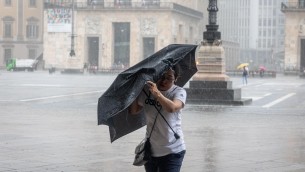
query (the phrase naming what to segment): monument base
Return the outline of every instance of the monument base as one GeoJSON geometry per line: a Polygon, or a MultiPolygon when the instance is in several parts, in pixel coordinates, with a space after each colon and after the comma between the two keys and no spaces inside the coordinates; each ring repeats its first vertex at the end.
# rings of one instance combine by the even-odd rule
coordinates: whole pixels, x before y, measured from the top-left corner
{"type": "Polygon", "coordinates": [[[187,99],[186,103],[197,104],[203,104],[222,105],[246,105],[251,103],[253,99],[242,99],[241,96],[241,88],[232,88],[232,81],[190,81],[190,83],[189,88],[186,88],[187,94],[187,99]]]}
{"type": "Polygon", "coordinates": [[[193,80],[206,81],[228,81],[229,79],[229,77],[225,74],[201,74],[197,73],[193,76],[193,80]]]}

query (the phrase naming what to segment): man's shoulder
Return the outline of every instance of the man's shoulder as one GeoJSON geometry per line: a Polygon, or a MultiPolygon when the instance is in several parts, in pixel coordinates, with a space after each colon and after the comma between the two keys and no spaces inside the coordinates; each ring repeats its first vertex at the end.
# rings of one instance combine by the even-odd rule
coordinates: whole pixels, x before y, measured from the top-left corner
{"type": "Polygon", "coordinates": [[[173,90],[173,92],[184,91],[186,90],[184,88],[177,85],[176,84],[173,90]]]}

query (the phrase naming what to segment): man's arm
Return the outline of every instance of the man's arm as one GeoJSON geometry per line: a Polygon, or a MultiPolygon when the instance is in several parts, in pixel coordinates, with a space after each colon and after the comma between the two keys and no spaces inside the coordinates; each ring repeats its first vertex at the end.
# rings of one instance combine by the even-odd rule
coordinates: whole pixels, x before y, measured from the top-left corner
{"type": "Polygon", "coordinates": [[[134,115],[138,114],[142,109],[143,107],[138,104],[139,95],[132,103],[129,107],[128,110],[129,114],[134,115]]]}

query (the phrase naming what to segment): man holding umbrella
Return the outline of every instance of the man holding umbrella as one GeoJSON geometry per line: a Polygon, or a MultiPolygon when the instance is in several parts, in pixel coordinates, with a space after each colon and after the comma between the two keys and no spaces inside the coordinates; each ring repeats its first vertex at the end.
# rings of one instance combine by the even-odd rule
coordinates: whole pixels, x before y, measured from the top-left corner
{"type": "Polygon", "coordinates": [[[146,117],[147,128],[146,129],[146,138],[149,138],[151,145],[152,158],[145,165],[145,170],[148,172],[179,172],[181,167],[185,152],[185,146],[181,124],[181,111],[184,106],[186,99],[186,90],[174,84],[179,76],[179,70],[178,66],[173,66],[166,70],[160,79],[155,83],[151,81],[147,81],[147,83],[143,90],[134,102],[129,106],[129,113],[136,114],[143,110],[146,117]]]}
{"type": "MultiPolygon", "coordinates": [[[[184,106],[186,99],[186,91],[182,88],[198,70],[197,67],[195,57],[197,45],[183,44],[171,44],[124,71],[119,74],[108,89],[103,94],[98,101],[98,125],[105,125],[109,126],[110,141],[112,142],[146,125],[147,125],[147,132],[146,136],[147,140],[151,140],[152,153],[153,159],[144,165],[147,171],[154,171],[179,172],[181,167],[185,152],[185,147],[181,125],[181,111],[184,106]]],[[[138,165],[143,165],[142,162],[138,165]]]]}

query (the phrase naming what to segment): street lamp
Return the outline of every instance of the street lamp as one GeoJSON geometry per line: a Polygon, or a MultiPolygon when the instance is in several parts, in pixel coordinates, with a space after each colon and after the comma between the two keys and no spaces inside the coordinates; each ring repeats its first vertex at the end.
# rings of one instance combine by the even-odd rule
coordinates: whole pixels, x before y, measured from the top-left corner
{"type": "Polygon", "coordinates": [[[218,9],[217,4],[217,0],[209,0],[209,5],[207,11],[208,9],[209,15],[209,24],[207,25],[206,26],[207,31],[203,33],[203,39],[208,41],[206,42],[209,44],[213,44],[215,40],[220,40],[221,38],[221,33],[216,30],[218,30],[217,19],[217,15],[218,9]]]}
{"type": "Polygon", "coordinates": [[[71,42],[71,46],[70,55],[71,57],[77,55],[75,54],[74,45],[75,45],[74,42],[74,36],[75,38],[74,31],[74,0],[72,0],[72,22],[71,23],[72,27],[71,42]]]}

